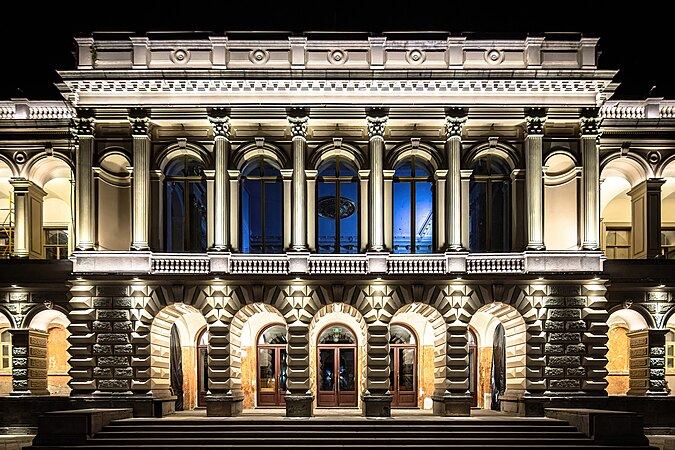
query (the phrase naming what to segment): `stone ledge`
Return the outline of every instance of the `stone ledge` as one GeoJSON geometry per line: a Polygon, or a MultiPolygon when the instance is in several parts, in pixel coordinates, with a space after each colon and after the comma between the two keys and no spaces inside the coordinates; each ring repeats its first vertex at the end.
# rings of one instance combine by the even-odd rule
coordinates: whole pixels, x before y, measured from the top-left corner
{"type": "Polygon", "coordinates": [[[545,417],[566,421],[580,432],[592,439],[598,445],[628,446],[639,445],[649,445],[649,440],[645,437],[643,425],[643,417],[633,412],[600,410],[579,408],[545,408],[545,417]]]}
{"type": "Polygon", "coordinates": [[[86,445],[87,440],[99,432],[113,420],[132,418],[132,408],[127,408],[119,409],[89,409],[47,412],[38,419],[38,433],[34,440],[34,445],[86,445]]]}

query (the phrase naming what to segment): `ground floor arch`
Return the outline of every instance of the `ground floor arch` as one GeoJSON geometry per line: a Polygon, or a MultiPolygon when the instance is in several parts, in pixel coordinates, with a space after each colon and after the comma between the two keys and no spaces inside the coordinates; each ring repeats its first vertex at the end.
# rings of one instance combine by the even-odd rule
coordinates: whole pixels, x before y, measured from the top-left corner
{"type": "Polygon", "coordinates": [[[70,380],[69,372],[70,366],[68,362],[69,358],[68,350],[70,346],[68,339],[70,335],[68,328],[70,321],[64,312],[56,309],[43,309],[33,316],[29,324],[30,329],[42,331],[47,333],[47,389],[51,395],[69,395],[70,391],[68,384],[70,380]]]}
{"type": "Polygon", "coordinates": [[[608,384],[607,391],[609,395],[626,395],[630,389],[630,333],[634,331],[647,330],[649,326],[646,320],[640,313],[635,310],[626,308],[621,308],[611,313],[607,321],[608,329],[607,335],[608,339],[607,345],[608,349],[607,356],[608,361],[607,366],[607,380],[608,384]]]}

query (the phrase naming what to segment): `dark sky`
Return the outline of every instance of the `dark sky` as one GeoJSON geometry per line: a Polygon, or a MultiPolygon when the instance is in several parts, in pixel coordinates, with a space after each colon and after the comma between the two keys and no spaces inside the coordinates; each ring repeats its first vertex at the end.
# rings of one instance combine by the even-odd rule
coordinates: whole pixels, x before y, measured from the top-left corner
{"type": "Polygon", "coordinates": [[[65,0],[51,1],[46,5],[28,0],[19,0],[12,4],[14,11],[0,11],[0,34],[2,45],[0,69],[0,100],[18,97],[33,99],[54,99],[60,97],[53,83],[59,80],[55,70],[74,68],[72,37],[96,31],[227,31],[264,30],[300,33],[304,31],[358,31],[376,34],[388,31],[441,31],[460,35],[464,32],[492,33],[497,37],[519,37],[546,32],[578,32],[601,38],[600,68],[620,69],[618,80],[622,82],[616,98],[644,98],[650,94],[675,99],[675,80],[670,69],[673,58],[673,24],[666,24],[670,13],[651,6],[640,9],[641,4],[648,5],[661,2],[632,2],[631,9],[621,9],[620,2],[589,1],[583,2],[564,2],[548,0],[531,0],[488,2],[466,0],[445,2],[364,0],[357,2],[307,2],[284,0],[271,3],[242,0],[238,2],[203,0],[172,2],[150,1],[120,2],[93,0],[85,3],[65,0]]]}

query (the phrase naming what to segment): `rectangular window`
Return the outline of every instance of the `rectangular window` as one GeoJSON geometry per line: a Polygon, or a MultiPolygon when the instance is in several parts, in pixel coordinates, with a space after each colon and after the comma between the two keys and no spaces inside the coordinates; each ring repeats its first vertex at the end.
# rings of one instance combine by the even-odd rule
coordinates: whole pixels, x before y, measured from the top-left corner
{"type": "Polygon", "coordinates": [[[664,258],[669,259],[675,259],[675,228],[667,227],[662,227],[661,234],[661,243],[662,251],[664,258]]]}
{"type": "Polygon", "coordinates": [[[44,242],[45,258],[53,260],[66,259],[68,258],[68,232],[67,228],[44,228],[44,242]]]}
{"type": "Polygon", "coordinates": [[[624,228],[614,227],[612,228],[607,228],[606,232],[605,247],[605,253],[608,259],[629,259],[631,251],[631,228],[624,228]]]}

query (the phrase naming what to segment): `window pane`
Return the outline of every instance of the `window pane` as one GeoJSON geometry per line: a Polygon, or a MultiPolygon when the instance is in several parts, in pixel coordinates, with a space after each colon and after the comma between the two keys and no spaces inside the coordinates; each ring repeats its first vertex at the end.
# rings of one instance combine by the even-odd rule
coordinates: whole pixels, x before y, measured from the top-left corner
{"type": "Polygon", "coordinates": [[[486,182],[473,180],[470,182],[469,195],[470,234],[470,252],[486,252],[486,239],[487,207],[486,182]]]}
{"type": "Polygon", "coordinates": [[[264,251],[267,253],[281,253],[283,249],[283,194],[281,181],[265,181],[265,215],[264,220],[265,234],[264,251]]]}
{"type": "Polygon", "coordinates": [[[184,246],[184,229],[185,217],[184,188],[183,183],[179,181],[167,181],[166,212],[168,231],[167,229],[167,251],[172,252],[178,252],[183,250],[184,246]]]}
{"type": "Polygon", "coordinates": [[[333,391],[335,386],[334,359],[334,349],[320,349],[319,354],[319,370],[320,374],[319,379],[319,391],[333,391]]]}
{"type": "Polygon", "coordinates": [[[355,349],[341,348],[339,356],[339,389],[342,391],[355,391],[355,349]]]}
{"type": "Polygon", "coordinates": [[[415,253],[432,253],[433,249],[433,243],[432,186],[432,182],[416,182],[415,205],[416,210],[415,219],[415,253]]]}
{"type": "Polygon", "coordinates": [[[491,184],[492,188],[491,223],[491,243],[489,251],[498,252],[509,251],[510,223],[509,206],[508,193],[509,195],[508,183],[504,181],[493,180],[491,184]]]}
{"type": "Polygon", "coordinates": [[[318,240],[318,253],[334,253],[336,242],[336,216],[338,207],[336,201],[336,183],[332,182],[320,181],[317,186],[318,190],[317,208],[318,240]]]}
{"type": "Polygon", "coordinates": [[[408,158],[400,163],[396,168],[395,171],[395,175],[393,176],[400,177],[407,177],[412,176],[412,159],[408,158]]]}
{"type": "Polygon", "coordinates": [[[189,246],[188,250],[192,252],[205,252],[207,248],[207,224],[206,215],[207,211],[206,202],[206,181],[190,182],[190,194],[189,198],[190,204],[189,235],[189,246]]]}
{"type": "Polygon", "coordinates": [[[414,391],[415,369],[415,358],[416,350],[413,348],[401,348],[399,356],[399,391],[414,391]]]}
{"type": "Polygon", "coordinates": [[[262,180],[242,179],[242,251],[245,253],[262,253],[262,197],[261,188],[262,180]]]}
{"type": "Polygon", "coordinates": [[[259,390],[262,392],[273,392],[276,388],[276,376],[275,369],[276,365],[275,358],[275,350],[267,348],[260,348],[258,354],[259,378],[259,390]]]}
{"type": "Polygon", "coordinates": [[[358,206],[358,182],[354,181],[352,182],[340,182],[340,246],[339,253],[358,253],[358,206]]]}
{"type": "Polygon", "coordinates": [[[394,226],[393,249],[393,253],[410,253],[411,249],[411,231],[410,227],[411,223],[411,186],[410,182],[395,181],[393,184],[393,228],[394,226]]]}

